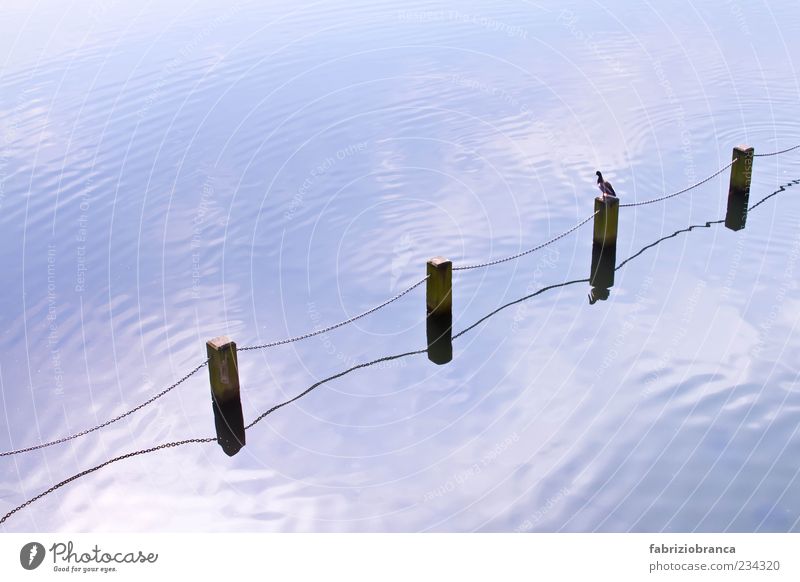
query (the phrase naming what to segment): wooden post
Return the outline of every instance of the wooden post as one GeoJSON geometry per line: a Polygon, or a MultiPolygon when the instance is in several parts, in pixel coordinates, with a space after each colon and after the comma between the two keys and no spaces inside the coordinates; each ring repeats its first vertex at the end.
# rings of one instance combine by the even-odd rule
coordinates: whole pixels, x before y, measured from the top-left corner
{"type": "Polygon", "coordinates": [[[729,195],[745,196],[749,196],[753,162],[754,148],[745,145],[741,145],[733,148],[732,159],[736,160],[731,167],[729,195]]]}
{"type": "Polygon", "coordinates": [[[745,228],[752,172],[754,148],[744,145],[733,148],[732,158],[736,160],[731,167],[727,209],[725,223],[726,228],[736,231],[745,228]]]}
{"type": "Polygon", "coordinates": [[[221,336],[207,341],[208,365],[218,443],[229,456],[236,454],[245,444],[245,433],[241,403],[236,344],[226,336],[221,336]]]}
{"type": "Polygon", "coordinates": [[[452,262],[442,257],[434,257],[427,262],[427,276],[426,299],[427,313],[430,315],[452,315],[452,262]]]}
{"type": "Polygon", "coordinates": [[[595,198],[594,234],[593,237],[594,243],[606,247],[616,245],[618,225],[619,199],[611,196],[599,196],[595,198]]]}

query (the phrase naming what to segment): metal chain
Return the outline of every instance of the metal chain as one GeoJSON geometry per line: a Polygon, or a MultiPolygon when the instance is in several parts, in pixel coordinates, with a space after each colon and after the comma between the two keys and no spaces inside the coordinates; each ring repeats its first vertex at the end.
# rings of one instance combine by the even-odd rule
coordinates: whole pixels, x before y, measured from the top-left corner
{"type": "Polygon", "coordinates": [[[784,191],[788,188],[800,184],[800,179],[796,179],[780,186],[779,185],[779,189],[766,196],[748,208],[748,213],[765,202],[769,199],[784,191]]]}
{"type": "Polygon", "coordinates": [[[8,519],[17,512],[25,508],[39,499],[76,480],[118,461],[168,448],[172,448],[193,443],[206,443],[216,441],[216,438],[194,438],[162,444],[157,446],[128,453],[111,459],[93,467],[80,472],[54,485],[45,491],[29,499],[6,514],[0,520],[0,525],[8,519]]]}
{"type": "MultiPolygon", "coordinates": [[[[136,456],[189,444],[215,442],[216,437],[208,437],[176,441],[120,455],[93,467],[80,472],[56,484],[8,512],[0,520],[1,525],[19,511],[60,488],[78,479],[114,463],[136,456]]],[[[162,391],[136,407],[108,421],[70,436],[30,447],[0,453],[0,457],[14,455],[48,447],[81,437],[120,420],[141,409],[163,396],[184,382],[207,364],[209,360],[205,360],[184,376],[162,391]]],[[[358,315],[323,329],[298,336],[261,345],[239,348],[240,351],[260,349],[290,343],[318,335],[348,324],[377,311],[400,298],[427,280],[426,276],[405,290],[386,301],[358,315]]],[[[427,352],[423,349],[396,355],[384,357],[354,366],[344,371],[317,382],[296,396],[272,407],[260,415],[244,429],[250,429],[270,414],[283,407],[296,401],[324,383],[343,376],[355,370],[371,366],[382,362],[427,352]]],[[[530,249],[505,258],[478,264],[452,268],[454,270],[463,270],[486,267],[512,260],[534,252],[551,244],[573,232],[597,215],[597,211],[568,230],[548,241],[530,249]]],[[[668,199],[693,189],[712,179],[733,165],[738,160],[734,158],[731,162],[706,178],[680,191],[654,199],[636,203],[620,204],[620,207],[632,207],[644,205],[668,199]]],[[[754,157],[765,157],[781,154],[800,148],[799,144],[786,149],[765,154],[754,154],[754,157]]],[[[459,337],[471,329],[474,325],[455,335],[452,339],[459,337]]],[[[749,210],[754,209],[772,195],[754,204],[749,210]]],[[[787,187],[800,182],[794,179],[787,187]]],[[[773,195],[785,189],[782,185],[773,195]]],[[[618,268],[625,264],[627,259],[618,268]]]]}
{"type": "Polygon", "coordinates": [[[412,290],[420,285],[428,279],[427,274],[426,276],[403,291],[384,302],[360,314],[333,325],[298,336],[263,344],[238,348],[238,351],[254,350],[267,348],[295,342],[325,333],[353,322],[375,312],[399,299],[412,290]]]}
{"type": "Polygon", "coordinates": [[[515,305],[544,293],[552,289],[565,287],[579,283],[586,283],[590,281],[589,279],[579,279],[564,282],[543,287],[534,292],[507,303],[493,310],[451,337],[451,341],[454,341],[463,335],[467,333],[482,323],[510,306],[515,305]]]}
{"type": "Polygon", "coordinates": [[[321,385],[338,378],[358,369],[369,367],[382,362],[389,361],[409,356],[427,352],[427,347],[423,349],[380,358],[364,363],[353,366],[341,372],[314,383],[308,388],[299,394],[266,410],[253,421],[245,427],[245,431],[251,428],[270,414],[281,408],[298,400],[313,390],[321,385]]]}
{"type": "Polygon", "coordinates": [[[679,195],[695,188],[707,182],[720,174],[732,166],[737,160],[735,157],[731,162],[718,170],[714,173],[700,181],[692,185],[674,193],[653,199],[640,202],[624,204],[620,204],[620,207],[632,207],[645,205],[665,200],[679,195]]]}
{"type": "MultiPolygon", "coordinates": [[[[213,437],[189,439],[167,443],[118,456],[93,467],[80,472],[54,485],[45,491],[33,497],[10,511],[0,519],[0,525],[19,511],[27,507],[39,499],[76,480],[116,462],[136,456],[193,443],[201,443],[216,442],[217,438],[213,437]]],[[[389,361],[412,355],[425,353],[427,348],[419,350],[380,358],[354,366],[344,371],[326,378],[314,384],[296,396],[270,408],[245,427],[247,431],[273,412],[301,398],[316,388],[325,383],[343,376],[358,369],[372,366],[381,362],[389,361]]]]}
{"type": "Polygon", "coordinates": [[[800,144],[781,150],[773,152],[761,154],[754,154],[753,157],[765,157],[777,155],[791,151],[800,148],[800,144]]]}
{"type": "Polygon", "coordinates": [[[527,250],[508,257],[483,263],[464,266],[452,267],[453,271],[481,268],[509,261],[534,252],[554,243],[560,239],[570,234],[589,221],[598,213],[595,212],[568,230],[551,239],[546,242],[527,250]]]}
{"type": "Polygon", "coordinates": [[[0,452],[0,457],[9,456],[41,449],[66,442],[86,435],[105,427],[126,417],[143,408],[169,392],[185,381],[202,368],[208,364],[208,359],[187,374],[159,393],[132,409],[125,412],[114,418],[103,423],[75,434],[55,440],[37,445],[15,450],[0,452]]]}
{"type": "MultiPolygon", "coordinates": [[[[215,442],[215,437],[189,439],[167,443],[153,447],[136,451],[119,456],[69,477],[23,503],[9,512],[0,519],[1,525],[17,512],[27,507],[39,499],[76,480],[118,461],[168,448],[172,448],[193,443],[202,443],[215,442]]],[[[252,422],[245,427],[247,431],[270,414],[283,407],[296,401],[323,384],[343,376],[355,370],[371,366],[381,362],[393,360],[427,352],[423,349],[380,358],[354,366],[344,371],[324,379],[314,384],[296,396],[272,407],[260,415],[252,422]]],[[[452,340],[457,339],[499,311],[550,289],[587,281],[584,279],[571,281],[543,288],[536,292],[520,299],[504,305],[453,336],[452,340]]],[[[778,193],[793,185],[800,184],[800,180],[792,180],[750,207],[750,211],[778,193]]],[[[207,364],[207,360],[168,389],[139,407],[143,406],[175,387],[207,364]]],[[[616,266],[615,270],[619,269],[642,252],[641,251],[616,266]]],[[[675,233],[656,242],[660,242],[678,234],[675,233]]],[[[698,225],[694,225],[684,231],[690,231],[698,225]]],[[[707,222],[705,226],[710,227],[713,222],[707,222]]],[[[644,250],[653,245],[648,245],[644,250]]],[[[715,223],[724,222],[720,220],[715,223]]],[[[414,286],[421,284],[421,281],[414,286]]]]}

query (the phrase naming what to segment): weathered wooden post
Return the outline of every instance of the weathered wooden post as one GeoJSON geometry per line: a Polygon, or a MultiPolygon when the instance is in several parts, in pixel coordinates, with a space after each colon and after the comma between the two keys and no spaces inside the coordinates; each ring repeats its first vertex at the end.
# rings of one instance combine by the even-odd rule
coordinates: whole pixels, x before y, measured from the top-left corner
{"type": "Polygon", "coordinates": [[[429,360],[439,365],[444,364],[452,360],[452,262],[442,257],[434,257],[427,262],[426,307],[426,331],[429,360]]]}
{"type": "Polygon", "coordinates": [[[238,452],[245,444],[245,433],[241,401],[236,344],[226,336],[221,336],[207,341],[208,366],[212,396],[212,403],[218,442],[227,455],[232,456],[238,452]]]}
{"type": "Polygon", "coordinates": [[[619,198],[611,196],[597,196],[594,205],[595,210],[591,266],[590,275],[590,283],[593,287],[589,295],[589,301],[591,305],[600,300],[607,300],[610,294],[609,289],[614,285],[614,280],[616,253],[616,244],[618,228],[619,198]]]}
{"type": "Polygon", "coordinates": [[[754,148],[744,145],[733,148],[732,157],[735,161],[731,167],[727,209],[725,221],[725,226],[732,230],[737,231],[745,228],[753,164],[754,148]]]}
{"type": "Polygon", "coordinates": [[[608,196],[596,196],[594,207],[596,213],[594,217],[594,233],[593,238],[594,242],[605,247],[616,245],[618,225],[619,201],[618,197],[608,196]]]}
{"type": "Polygon", "coordinates": [[[452,262],[442,257],[434,257],[427,262],[427,276],[426,299],[427,313],[430,315],[443,315],[452,314],[452,262]]]}

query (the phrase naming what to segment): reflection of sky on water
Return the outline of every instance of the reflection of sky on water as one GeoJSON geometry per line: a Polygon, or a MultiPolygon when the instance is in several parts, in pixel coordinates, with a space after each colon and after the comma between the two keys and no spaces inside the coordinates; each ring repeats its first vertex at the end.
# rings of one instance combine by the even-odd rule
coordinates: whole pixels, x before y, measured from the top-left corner
{"type": "MultiPolygon", "coordinates": [[[[681,11],[650,6],[516,3],[407,6],[333,3],[212,6],[38,5],[12,2],[0,27],[3,91],[0,95],[0,206],[4,216],[0,247],[8,292],[0,296],[0,378],[6,422],[0,448],[6,450],[75,432],[120,413],[165,387],[203,359],[205,339],[227,332],[243,346],[294,335],[358,314],[420,278],[427,258],[442,254],[461,264],[512,254],[561,232],[592,212],[594,170],[601,169],[626,202],[683,188],[729,162],[731,146],[746,141],[761,153],[800,142],[796,112],[799,89],[792,59],[798,14],[790,1],[765,11],[743,4],[688,3],[681,11]]],[[[214,446],[183,447],[118,463],[35,503],[4,525],[9,531],[73,529],[178,530],[784,530],[798,529],[795,415],[797,207],[791,188],[753,211],[743,232],[698,228],[655,246],[617,272],[609,300],[589,306],[586,283],[557,288],[502,311],[454,342],[452,363],[435,367],[423,353],[347,374],[257,424],[241,454],[229,460],[214,446]]],[[[240,357],[245,420],[323,378],[366,360],[426,347],[421,288],[383,310],[331,334],[240,357]]],[[[47,451],[1,460],[0,501],[9,509],[72,473],[126,451],[214,431],[204,370],[165,398],[112,427],[47,451]]],[[[458,272],[454,277],[455,333],[497,308],[548,285],[589,276],[589,225],[542,252],[483,271],[458,272]]],[[[621,211],[617,262],[672,231],[724,217],[728,175],[667,203],[621,211]]],[[[797,153],[756,160],[751,201],[800,176],[797,153]]]]}

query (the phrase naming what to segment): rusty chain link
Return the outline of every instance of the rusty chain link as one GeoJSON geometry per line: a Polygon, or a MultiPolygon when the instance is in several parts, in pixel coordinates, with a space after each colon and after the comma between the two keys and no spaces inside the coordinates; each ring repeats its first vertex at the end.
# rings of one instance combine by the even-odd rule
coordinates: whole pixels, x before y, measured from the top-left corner
{"type": "Polygon", "coordinates": [[[720,174],[732,166],[737,160],[735,157],[730,163],[724,166],[709,176],[698,182],[679,191],[667,195],[652,199],[639,202],[620,204],[619,207],[635,207],[650,204],[672,198],[691,190],[707,182],[720,174]]]}
{"type": "Polygon", "coordinates": [[[0,524],[4,523],[5,521],[19,511],[27,507],[39,499],[80,478],[116,462],[129,458],[169,448],[172,448],[193,443],[205,443],[215,441],[218,439],[210,438],[196,438],[162,444],[157,446],[128,453],[111,459],[93,467],[80,472],[54,485],[45,491],[29,499],[25,502],[11,510],[0,519],[0,524]]]}
{"type": "Polygon", "coordinates": [[[377,311],[399,299],[420,285],[428,279],[428,276],[425,277],[391,298],[380,304],[360,314],[345,320],[322,329],[317,330],[302,335],[263,344],[238,348],[238,351],[257,350],[291,343],[312,337],[346,325],[377,311]]]}
{"type": "Polygon", "coordinates": [[[753,157],[767,157],[777,155],[791,151],[800,148],[800,144],[781,150],[773,152],[760,154],[753,154],[753,157]]]}
{"type": "Polygon", "coordinates": [[[482,263],[463,266],[453,266],[452,271],[466,270],[486,267],[509,261],[527,255],[550,245],[573,232],[593,218],[598,213],[595,212],[574,226],[551,239],[537,246],[522,252],[510,256],[495,260],[482,263]]]}
{"type": "Polygon", "coordinates": [[[184,382],[202,368],[208,364],[208,360],[206,360],[191,371],[168,387],[141,404],[103,423],[77,433],[48,442],[19,449],[2,452],[0,452],[0,457],[10,456],[22,453],[29,452],[41,449],[66,442],[94,432],[126,417],[143,408],[169,392],[184,382]]]}

